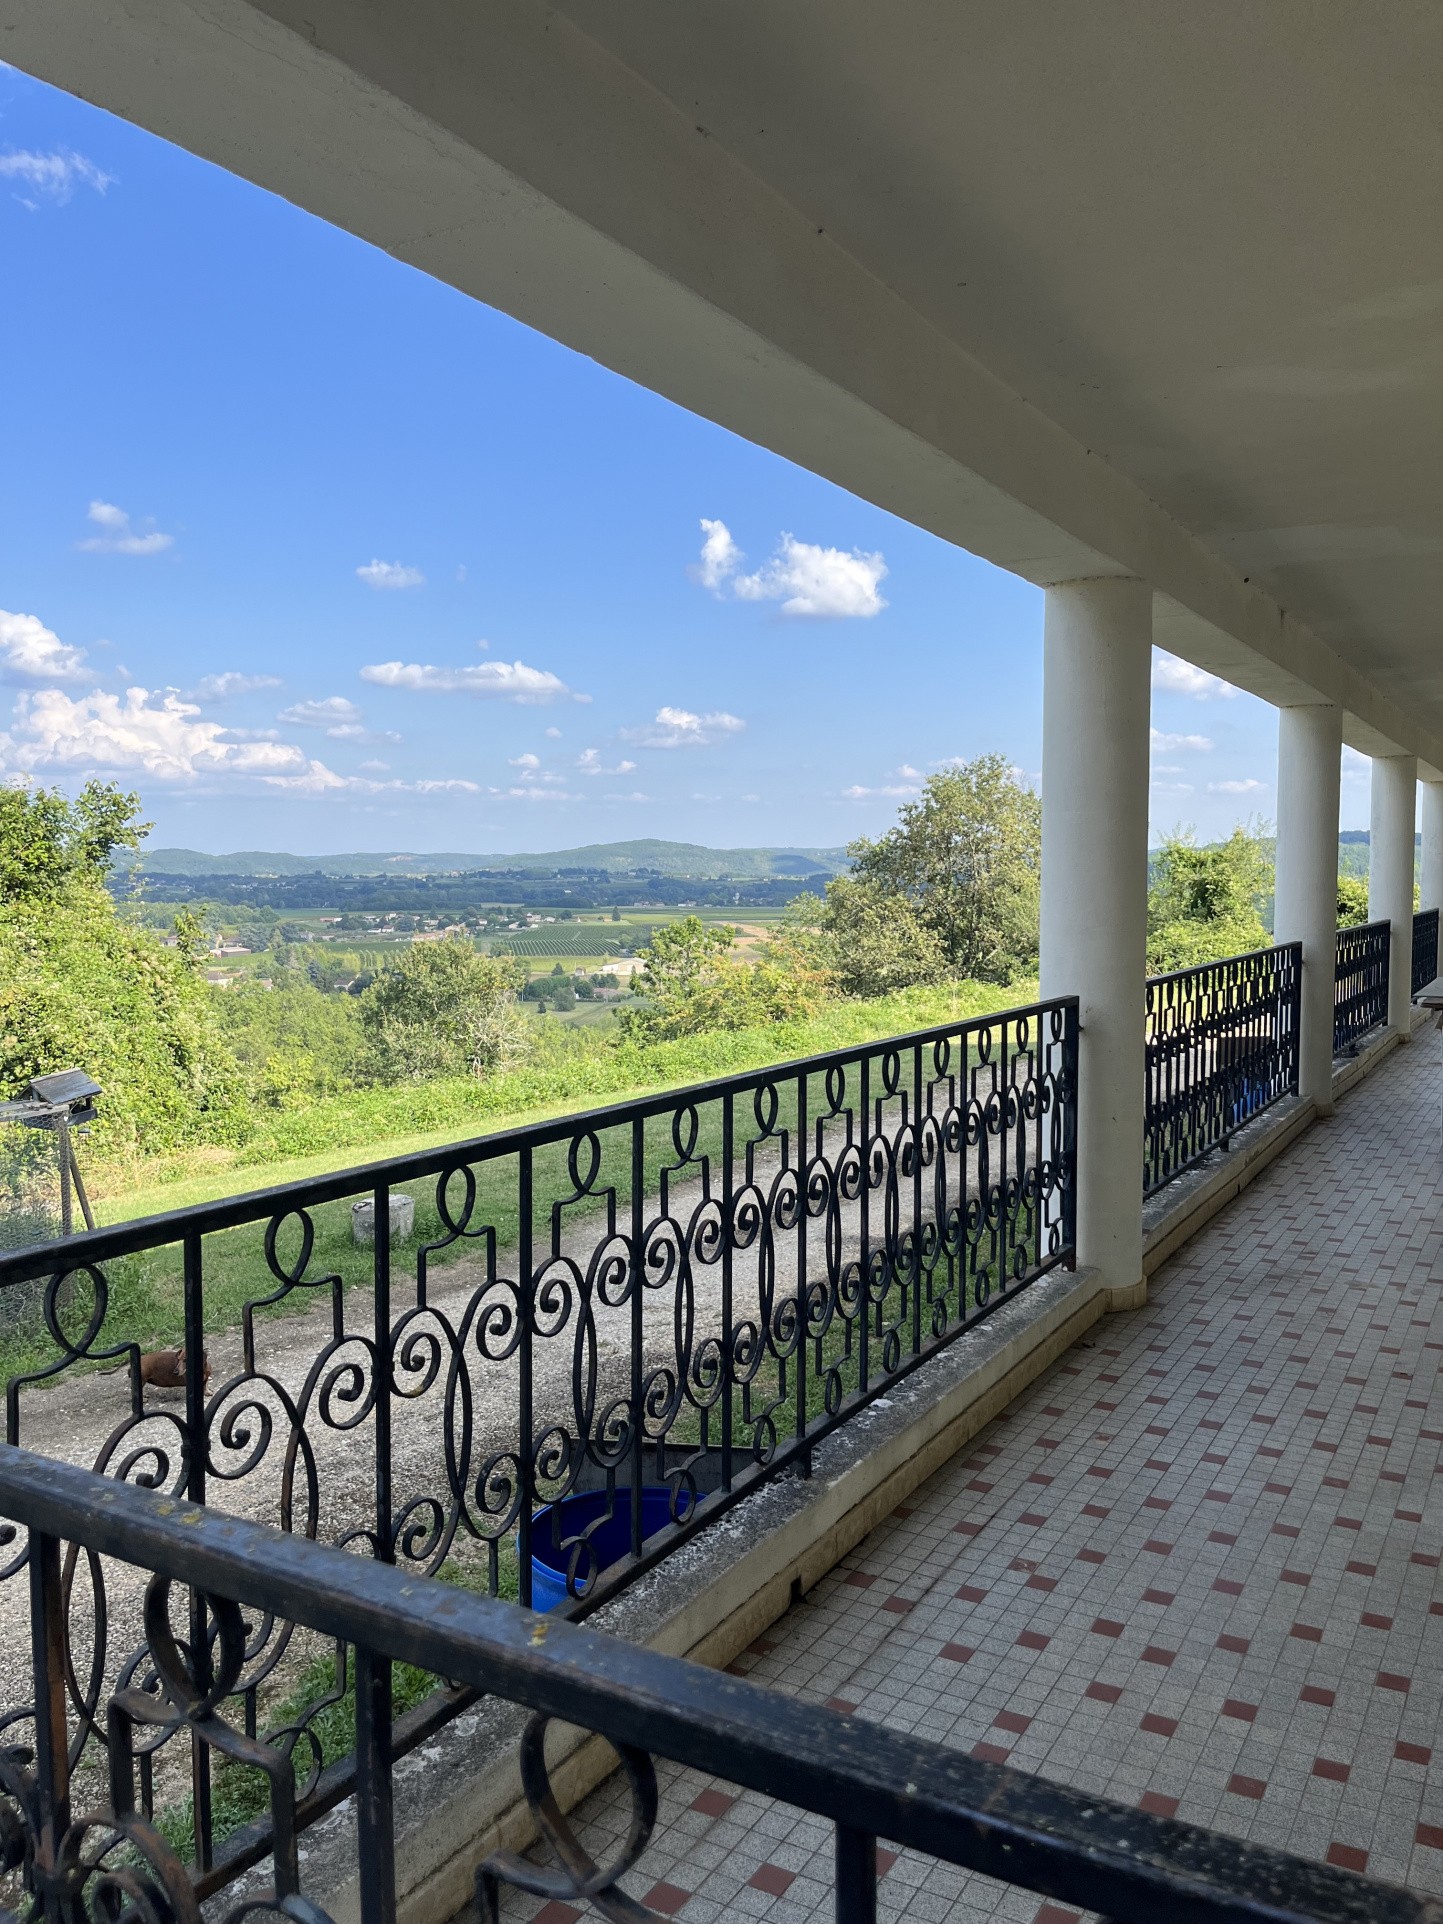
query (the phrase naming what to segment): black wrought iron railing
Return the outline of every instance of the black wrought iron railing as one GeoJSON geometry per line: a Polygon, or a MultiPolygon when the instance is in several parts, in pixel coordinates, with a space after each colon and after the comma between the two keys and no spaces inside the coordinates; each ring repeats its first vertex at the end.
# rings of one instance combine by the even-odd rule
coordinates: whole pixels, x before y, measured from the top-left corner
{"type": "Polygon", "coordinates": [[[1226,1147],[1232,1134],[1273,1102],[1297,1089],[1299,1021],[1302,957],[1300,944],[1288,944],[1149,979],[1146,986],[1144,1194],[1154,1193],[1217,1147],[1226,1147]]]}
{"type": "Polygon", "coordinates": [[[1439,970],[1439,928],[1440,912],[1437,908],[1415,913],[1412,926],[1411,995],[1416,996],[1438,977],[1439,970]]]}
{"type": "MultiPolygon", "coordinates": [[[[0,1259],[0,1356],[8,1356],[7,1441],[482,1592],[582,1616],[790,1464],[806,1472],[815,1443],[1038,1276],[1074,1256],[1077,1001],[1061,1000],[855,1048],[92,1233],[0,1259]]],[[[75,1559],[64,1563],[71,1760],[102,1735],[108,1696],[150,1663],[135,1574],[75,1559]]],[[[302,1750],[347,1693],[344,1673],[298,1669],[284,1612],[254,1627],[246,1661],[225,1686],[246,1730],[282,1723],[302,1750]]],[[[157,1797],[188,1800],[195,1859],[212,1889],[272,1848],[266,1827],[225,1840],[204,1747],[144,1762],[157,1797]]],[[[457,1711],[454,1692],[411,1706],[395,1747],[414,1747],[457,1711]]],[[[15,1560],[0,1570],[0,1599],[15,1595],[15,1560]]],[[[30,1714],[0,1695],[0,1726],[30,1714]]],[[[332,1803],[351,1781],[327,1762],[332,1803]]],[[[301,1788],[314,1805],[320,1761],[301,1788]]]]}
{"type": "MultiPolygon", "coordinates": [[[[555,1864],[498,1851],[476,1869],[477,1917],[496,1924],[503,1894],[516,1889],[632,1924],[662,1924],[620,1881],[643,1862],[677,1764],[825,1821],[832,1839],[813,1875],[830,1876],[837,1924],[875,1924],[880,1841],[928,1861],[934,1897],[938,1862],[1129,1924],[1170,1916],[1203,1924],[1427,1924],[1438,1915],[1434,1899],[1120,1804],[572,1625],[543,1628],[523,1610],[197,1506],[0,1446],[0,1515],[29,1578],[33,1715],[0,1756],[0,1842],[14,1913],[55,1924],[92,1917],[200,1924],[199,1880],[145,1816],[143,1761],[173,1735],[229,1767],[248,1764],[267,1786],[274,1834],[274,1887],[232,1906],[223,1924],[269,1910],[303,1924],[332,1924],[305,1886],[293,1825],[298,1745],[290,1734],[265,1742],[228,1717],[261,1624],[285,1617],[345,1649],[355,1681],[357,1878],[361,1924],[392,1924],[397,1914],[391,1728],[396,1661],[529,1710],[518,1759],[524,1797],[555,1864]],[[77,1555],[89,1564],[116,1558],[146,1574],[147,1656],[104,1704],[106,1782],[87,1816],[73,1817],[72,1729],[66,1713],[67,1573],[77,1555]],[[553,1721],[600,1734],[616,1749],[632,1802],[630,1828],[613,1861],[598,1866],[560,1805],[547,1764],[545,1734],[553,1721]]],[[[734,1842],[714,1872],[719,1892],[739,1847],[734,1842]]],[[[971,1894],[990,1909],[997,1890],[982,1883],[971,1894]]]]}
{"type": "Polygon", "coordinates": [[[1391,927],[1386,920],[1337,930],[1336,946],[1334,1035],[1334,1055],[1348,1052],[1365,1033],[1387,1021],[1391,927]]]}

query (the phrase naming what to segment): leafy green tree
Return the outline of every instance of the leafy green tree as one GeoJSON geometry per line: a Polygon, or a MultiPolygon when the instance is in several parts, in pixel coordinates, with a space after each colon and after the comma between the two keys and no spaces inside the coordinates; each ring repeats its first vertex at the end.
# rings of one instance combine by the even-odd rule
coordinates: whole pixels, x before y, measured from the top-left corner
{"type": "Polygon", "coordinates": [[[645,1000],[640,1007],[621,1012],[622,1033],[649,1042],[716,1031],[744,1029],[814,1015],[835,986],[815,940],[788,930],[763,947],[757,961],[748,962],[730,954],[736,930],[723,925],[707,925],[694,915],[654,930],[651,943],[640,951],[644,966],[632,983],[645,1000]]]}
{"type": "Polygon", "coordinates": [[[483,1076],[515,1062],[529,1046],[516,998],[517,979],[514,965],[508,958],[479,953],[467,939],[453,937],[412,947],[395,967],[380,976],[357,1001],[372,1074],[382,1081],[424,1080],[452,1076],[483,1076]]]}
{"type": "Polygon", "coordinates": [[[274,979],[270,990],[253,981],[239,984],[214,996],[216,1024],[241,1066],[251,1098],[268,1108],[295,1109],[325,1097],[341,1094],[358,1079],[364,1037],[356,999],[321,992],[299,969],[274,979]]]}
{"type": "Polygon", "coordinates": [[[1262,825],[1238,826],[1225,842],[1201,847],[1190,832],[1170,835],[1153,857],[1148,903],[1147,967],[1152,974],[1166,973],[1268,946],[1270,938],[1261,915],[1273,886],[1271,843],[1262,825]]]}
{"type": "Polygon", "coordinates": [[[105,883],[115,848],[137,848],[152,825],[139,820],[140,797],[94,779],[86,782],[73,802],[62,790],[23,785],[0,788],[0,903],[49,901],[76,886],[98,888],[105,883]]]}
{"type": "Polygon", "coordinates": [[[1366,878],[1361,876],[1340,874],[1337,887],[1337,918],[1339,927],[1358,926],[1366,923],[1368,919],[1368,887],[1366,878]]]}
{"type": "Polygon", "coordinates": [[[1036,967],[1041,846],[1041,804],[1002,755],[990,754],[931,776],[918,800],[903,807],[896,825],[878,840],[860,839],[849,845],[852,872],[829,883],[819,923],[842,987],[851,994],[872,995],[953,977],[1006,984],[1036,967]]]}

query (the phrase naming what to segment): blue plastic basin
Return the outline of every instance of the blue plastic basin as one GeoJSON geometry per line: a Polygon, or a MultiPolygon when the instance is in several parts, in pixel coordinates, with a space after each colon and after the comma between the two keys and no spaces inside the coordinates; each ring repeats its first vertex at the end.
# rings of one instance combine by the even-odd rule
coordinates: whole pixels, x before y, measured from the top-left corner
{"type": "MultiPolygon", "coordinates": [[[[583,1552],[577,1567],[578,1587],[585,1587],[592,1570],[600,1573],[629,1554],[631,1547],[631,1490],[621,1487],[611,1498],[606,1491],[576,1492],[534,1513],[532,1545],[532,1608],[538,1612],[549,1612],[567,1601],[567,1566],[573,1547],[561,1548],[562,1542],[578,1536],[599,1518],[604,1518],[587,1538],[596,1562],[592,1564],[583,1552]],[[606,1516],[609,1501],[614,1506],[612,1515],[606,1516]]],[[[666,1486],[642,1486],[642,1533],[643,1541],[671,1524],[671,1490],[666,1486]]]]}

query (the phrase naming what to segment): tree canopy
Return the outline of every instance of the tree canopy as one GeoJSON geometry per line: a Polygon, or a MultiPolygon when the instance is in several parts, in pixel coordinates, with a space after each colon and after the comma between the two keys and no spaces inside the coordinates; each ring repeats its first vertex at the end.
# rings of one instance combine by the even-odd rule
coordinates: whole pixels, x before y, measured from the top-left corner
{"type": "Polygon", "coordinates": [[[1224,843],[1200,847],[1190,831],[1168,835],[1152,859],[1148,904],[1147,966],[1150,974],[1162,974],[1268,946],[1271,939],[1262,917],[1274,884],[1270,842],[1261,824],[1237,827],[1224,843]]]}
{"type": "Polygon", "coordinates": [[[516,1004],[516,966],[507,958],[480,953],[463,937],[448,938],[411,947],[396,966],[380,975],[359,999],[360,1020],[368,1048],[370,1072],[379,1080],[407,1081],[449,1076],[482,1076],[515,1060],[528,1046],[525,1021],[516,1004]]]}
{"type": "Polygon", "coordinates": [[[904,805],[895,826],[876,841],[861,837],[848,847],[853,871],[828,885],[820,924],[839,978],[847,992],[868,995],[953,977],[1007,984],[1034,969],[1037,955],[1041,845],[1041,802],[1003,755],[989,754],[930,776],[918,800],[904,805]]]}
{"type": "Polygon", "coordinates": [[[93,779],[86,782],[73,802],[59,788],[50,790],[26,784],[0,787],[0,904],[52,900],[77,886],[99,888],[104,884],[115,848],[138,848],[152,824],[140,821],[140,796],[120,790],[113,784],[93,779]]]}

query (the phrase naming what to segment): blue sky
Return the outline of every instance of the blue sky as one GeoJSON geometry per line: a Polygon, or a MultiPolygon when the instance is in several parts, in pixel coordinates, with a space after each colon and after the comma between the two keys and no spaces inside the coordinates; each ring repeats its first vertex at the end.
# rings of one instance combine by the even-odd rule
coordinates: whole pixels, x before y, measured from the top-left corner
{"type": "MultiPolygon", "coordinates": [[[[212,849],[513,851],[653,835],[715,844],[836,844],[883,828],[932,767],[995,748],[1034,778],[1040,764],[1040,592],[697,418],[272,197],[14,70],[0,68],[0,239],[5,271],[6,459],[0,466],[0,773],[71,785],[95,771],[139,788],[159,842],[212,849]]],[[[1162,659],[1155,689],[1155,830],[1190,823],[1209,836],[1273,807],[1275,720],[1267,706],[1162,659]]],[[[1345,822],[1362,821],[1366,789],[1355,772],[1345,784],[1345,822]]]]}

